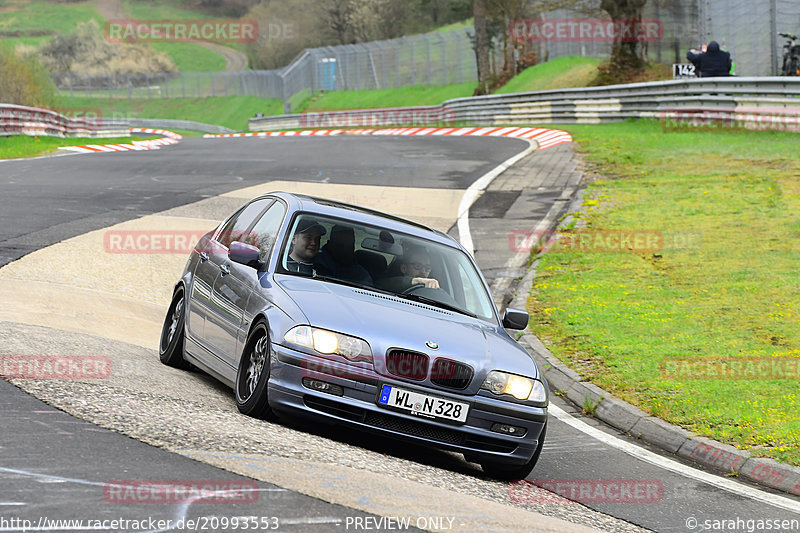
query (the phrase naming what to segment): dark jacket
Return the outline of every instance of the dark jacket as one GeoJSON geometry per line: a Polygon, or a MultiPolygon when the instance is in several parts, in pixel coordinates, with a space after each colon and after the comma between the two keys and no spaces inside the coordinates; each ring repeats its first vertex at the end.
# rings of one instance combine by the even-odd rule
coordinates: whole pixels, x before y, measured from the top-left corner
{"type": "Polygon", "coordinates": [[[719,45],[716,41],[711,41],[707,47],[707,51],[697,54],[690,52],[687,53],[687,59],[694,64],[698,73],[699,77],[710,77],[729,76],[731,68],[731,58],[729,53],[724,51],[720,50],[719,45]]]}

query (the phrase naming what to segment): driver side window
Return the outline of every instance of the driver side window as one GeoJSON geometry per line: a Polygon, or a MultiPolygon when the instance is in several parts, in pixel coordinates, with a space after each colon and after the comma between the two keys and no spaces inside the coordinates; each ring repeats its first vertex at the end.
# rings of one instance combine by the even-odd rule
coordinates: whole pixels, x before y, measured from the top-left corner
{"type": "Polygon", "coordinates": [[[261,213],[274,201],[270,197],[264,199],[256,200],[247,205],[225,224],[216,237],[217,242],[226,248],[230,249],[230,242],[237,241],[245,242],[249,244],[256,244],[247,230],[261,213]]]}
{"type": "Polygon", "coordinates": [[[286,212],[286,209],[281,202],[276,201],[261,217],[250,232],[250,235],[254,242],[247,242],[256,246],[260,249],[260,261],[264,262],[268,261],[269,256],[274,245],[280,228],[286,212]]]}

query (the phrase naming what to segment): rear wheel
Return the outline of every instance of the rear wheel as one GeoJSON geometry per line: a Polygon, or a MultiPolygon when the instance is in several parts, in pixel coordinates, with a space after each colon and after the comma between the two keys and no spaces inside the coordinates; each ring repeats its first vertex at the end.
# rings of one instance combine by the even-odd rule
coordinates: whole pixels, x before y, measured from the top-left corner
{"type": "Polygon", "coordinates": [[[265,321],[261,320],[253,328],[248,337],[242,356],[240,360],[235,383],[235,393],[237,406],[240,412],[251,417],[270,419],[276,418],[268,404],[267,387],[270,371],[270,344],[268,328],[265,321]]]}
{"type": "Polygon", "coordinates": [[[184,347],[185,333],[184,329],[185,319],[185,294],[183,288],[179,288],[175,293],[166,316],[162,329],[159,351],[160,360],[163,364],[177,368],[184,369],[189,369],[190,365],[184,358],[184,347]]]}
{"type": "Polygon", "coordinates": [[[534,468],[542,451],[546,433],[547,425],[546,422],[539,437],[537,447],[531,459],[522,465],[514,465],[512,466],[490,462],[480,462],[481,466],[485,474],[489,477],[502,481],[513,481],[525,479],[534,468]]]}

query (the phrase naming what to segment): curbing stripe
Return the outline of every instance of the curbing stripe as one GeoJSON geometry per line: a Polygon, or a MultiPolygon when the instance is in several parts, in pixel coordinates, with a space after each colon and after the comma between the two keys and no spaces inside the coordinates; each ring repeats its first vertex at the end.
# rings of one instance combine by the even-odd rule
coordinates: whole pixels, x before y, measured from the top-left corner
{"type": "Polygon", "coordinates": [[[204,138],[266,137],[283,136],[324,136],[347,135],[411,136],[425,136],[429,135],[440,136],[484,136],[517,138],[527,140],[533,140],[538,144],[539,150],[565,143],[572,142],[572,138],[567,132],[552,129],[506,126],[493,126],[491,127],[469,127],[455,128],[425,127],[370,129],[336,130],[321,129],[313,130],[296,130],[273,132],[257,132],[222,134],[204,134],[204,138]]]}
{"type": "Polygon", "coordinates": [[[184,137],[180,135],[170,131],[158,129],[146,128],[129,128],[130,133],[144,133],[162,135],[163,139],[148,140],[140,141],[134,140],[130,144],[84,145],[61,147],[58,149],[82,153],[112,152],[127,151],[154,150],[164,146],[175,144],[184,137]]]}

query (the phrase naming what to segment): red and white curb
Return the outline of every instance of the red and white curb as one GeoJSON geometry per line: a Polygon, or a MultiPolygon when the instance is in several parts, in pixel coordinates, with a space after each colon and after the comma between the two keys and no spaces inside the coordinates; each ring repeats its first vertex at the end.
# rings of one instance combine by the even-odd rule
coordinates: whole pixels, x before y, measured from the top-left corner
{"type": "Polygon", "coordinates": [[[421,135],[476,136],[509,137],[513,138],[528,139],[536,141],[540,149],[551,147],[559,144],[572,142],[572,138],[569,133],[559,130],[539,128],[509,127],[464,127],[460,128],[422,127],[414,128],[362,129],[344,130],[340,129],[328,130],[305,130],[270,132],[236,133],[228,134],[205,134],[204,138],[249,137],[299,136],[367,135],[421,135]]]}
{"type": "Polygon", "coordinates": [[[130,133],[143,133],[161,135],[165,137],[158,139],[138,141],[135,140],[128,144],[86,145],[60,147],[60,149],[82,153],[104,152],[149,150],[158,149],[162,146],[170,145],[178,143],[183,137],[180,135],[170,131],[158,129],[144,128],[130,128],[130,133]]]}

